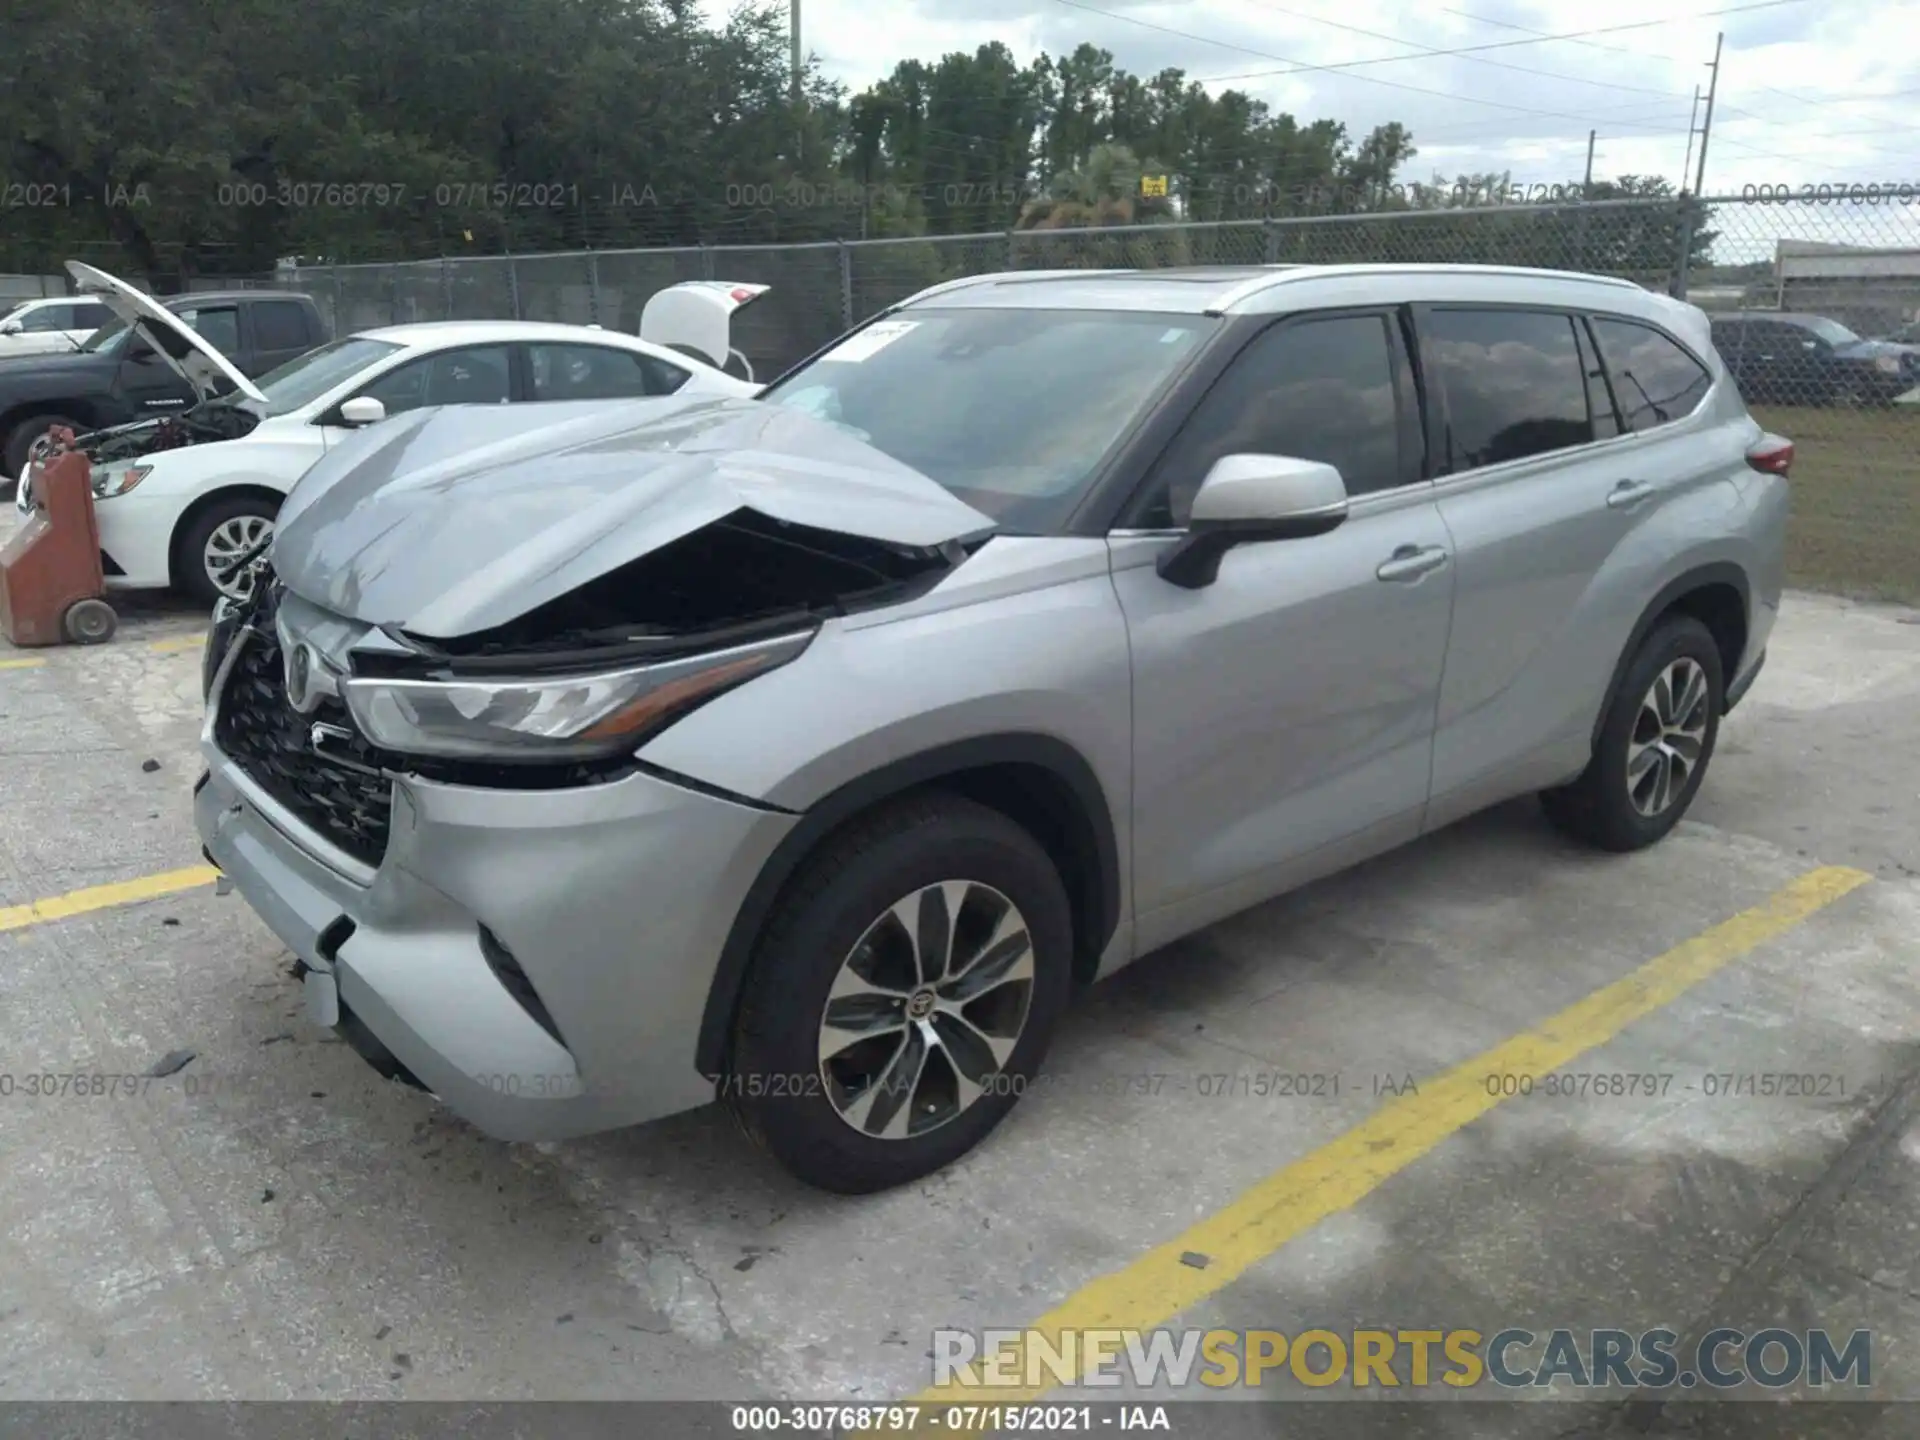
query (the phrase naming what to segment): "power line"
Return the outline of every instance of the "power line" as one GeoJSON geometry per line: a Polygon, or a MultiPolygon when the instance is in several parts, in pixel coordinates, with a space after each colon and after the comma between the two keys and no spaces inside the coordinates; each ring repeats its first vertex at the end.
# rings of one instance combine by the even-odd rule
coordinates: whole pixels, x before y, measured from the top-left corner
{"type": "Polygon", "coordinates": [[[1655,59],[1674,64],[1685,63],[1672,56],[1598,43],[1583,37],[1603,32],[1597,31],[1556,34],[1450,7],[1443,7],[1444,12],[1487,25],[1522,33],[1544,40],[1564,41],[1587,48],[1643,59],[1655,59]]]}
{"type": "MultiPolygon", "coordinates": [[[[1640,59],[1653,59],[1675,64],[1685,63],[1672,56],[1622,47],[1599,44],[1572,34],[1557,35],[1515,23],[1445,6],[1445,12],[1491,26],[1527,34],[1543,41],[1563,41],[1588,48],[1640,59]]],[[[1920,94],[1920,88],[1878,94],[1813,97],[1769,86],[1759,85],[1756,89],[1811,106],[1870,104],[1879,101],[1920,94]]]]}
{"type": "MultiPolygon", "coordinates": [[[[1318,72],[1346,72],[1358,66],[1462,53],[1458,50],[1433,50],[1408,55],[1322,65],[1300,64],[1287,57],[1104,10],[1080,0],[1056,0],[1057,3],[1176,37],[1264,58],[1285,61],[1291,68],[1204,80],[1200,83],[1222,83],[1228,80],[1318,72]]],[[[1374,85],[1511,112],[1590,123],[1590,115],[1528,107],[1357,74],[1350,78],[1374,85]]],[[[1804,3],[1808,0],[1764,0],[1760,3],[1739,8],[1765,8],[1776,5],[1804,3]]],[[[1537,43],[1532,41],[1517,41],[1476,48],[1500,48],[1505,45],[1537,43]]]]}
{"type": "MultiPolygon", "coordinates": [[[[1361,67],[1417,59],[1476,54],[1486,51],[1658,27],[1695,20],[1807,3],[1811,0],[1753,0],[1739,5],[1652,20],[1557,34],[1535,34],[1526,39],[1429,49],[1402,55],[1320,64],[1306,64],[1289,60],[1290,69],[1205,78],[1204,83],[1221,83],[1237,79],[1267,78],[1301,73],[1350,71],[1361,67]]],[[[1262,54],[1243,47],[1171,31],[1184,37],[1247,53],[1262,54]]],[[[1085,9],[1094,9],[1078,0],[1058,0],[1085,9]]],[[[1101,12],[1111,18],[1132,21],[1130,17],[1101,12]]]]}
{"type": "MultiPolygon", "coordinates": [[[[1467,55],[1462,57],[1473,63],[1558,81],[1680,99],[1677,92],[1574,76],[1467,55]]],[[[1347,32],[1402,45],[1415,45],[1419,43],[1405,37],[1377,31],[1272,4],[1270,0],[1253,0],[1261,8],[1347,32]]],[[[1405,58],[1433,58],[1423,48],[1405,58]]]]}

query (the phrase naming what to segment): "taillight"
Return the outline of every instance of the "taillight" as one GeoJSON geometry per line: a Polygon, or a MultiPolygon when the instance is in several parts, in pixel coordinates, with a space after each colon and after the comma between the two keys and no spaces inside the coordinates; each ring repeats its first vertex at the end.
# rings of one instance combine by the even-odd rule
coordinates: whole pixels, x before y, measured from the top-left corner
{"type": "Polygon", "coordinates": [[[1752,469],[1765,473],[1788,476],[1794,457],[1794,444],[1786,438],[1768,433],[1748,448],[1746,455],[1747,462],[1752,469]]]}

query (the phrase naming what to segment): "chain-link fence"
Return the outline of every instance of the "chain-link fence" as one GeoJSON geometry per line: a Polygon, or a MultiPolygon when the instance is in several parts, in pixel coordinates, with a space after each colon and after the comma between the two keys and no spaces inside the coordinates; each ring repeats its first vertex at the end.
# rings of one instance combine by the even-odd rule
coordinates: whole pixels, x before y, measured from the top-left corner
{"type": "Polygon", "coordinates": [[[1758,418],[1798,443],[1791,567],[1794,581],[1859,593],[1920,598],[1920,211],[1906,195],[1761,186],[1740,197],[1447,207],[1350,215],[1005,232],[774,246],[719,246],[450,259],[382,265],[319,265],[285,269],[269,283],[312,293],[339,334],[412,320],[520,318],[596,324],[635,334],[644,302],[660,288],[691,278],[760,282],[773,288],[740,319],[735,342],[762,378],[780,371],[852,325],[926,287],[963,276],[1013,269],[1404,262],[1500,264],[1604,273],[1693,300],[1713,315],[1715,340],[1758,418]]]}
{"type": "Polygon", "coordinates": [[[1788,203],[1759,198],[1713,207],[1713,257],[1748,263],[1695,268],[1686,296],[1710,315],[1714,340],[1757,420],[1796,441],[1788,574],[1796,584],[1870,597],[1920,600],[1920,209],[1841,200],[1788,203]]]}
{"type": "Polygon", "coordinates": [[[769,283],[771,292],[743,315],[738,345],[761,373],[782,368],[829,341],[846,328],[925,287],[964,276],[1008,269],[1117,268],[1278,263],[1404,262],[1503,263],[1604,272],[1666,290],[1686,268],[1688,247],[1702,260],[1711,241],[1700,210],[1672,199],[1575,205],[1466,208],[1359,215],[1081,229],[1053,229],[773,246],[717,246],[472,258],[376,265],[303,266],[282,271],[279,283],[314,294],[340,333],[415,320],[471,318],[552,319],[636,331],[641,308],[654,291],[687,278],[769,283]]]}

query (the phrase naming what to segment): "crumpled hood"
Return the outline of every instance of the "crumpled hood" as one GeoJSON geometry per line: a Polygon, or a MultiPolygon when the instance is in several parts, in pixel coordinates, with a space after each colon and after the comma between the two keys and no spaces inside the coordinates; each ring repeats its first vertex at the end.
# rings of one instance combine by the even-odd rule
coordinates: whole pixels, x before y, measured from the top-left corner
{"type": "Polygon", "coordinates": [[[755,399],[669,397],[636,401],[450,407],[410,411],[369,427],[333,449],[298,481],[279,513],[271,558],[276,575],[298,596],[343,616],[440,640],[492,629],[706,525],[746,508],[780,521],[919,549],[990,533],[994,522],[918,472],[824,421],[755,399]]]}

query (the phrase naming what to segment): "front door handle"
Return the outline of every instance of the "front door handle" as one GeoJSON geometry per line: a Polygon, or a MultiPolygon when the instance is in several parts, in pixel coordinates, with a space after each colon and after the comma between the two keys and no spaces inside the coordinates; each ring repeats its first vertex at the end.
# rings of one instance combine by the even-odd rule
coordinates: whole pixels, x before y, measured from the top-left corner
{"type": "Polygon", "coordinates": [[[1654,490],[1652,486],[1644,482],[1624,480],[1617,484],[1607,497],[1608,507],[1619,509],[1629,508],[1652,496],[1654,490]]]}
{"type": "Polygon", "coordinates": [[[1444,565],[1448,558],[1448,551],[1438,546],[1426,547],[1403,545],[1395,550],[1392,556],[1376,569],[1377,579],[1388,582],[1408,582],[1416,580],[1444,565]]]}

